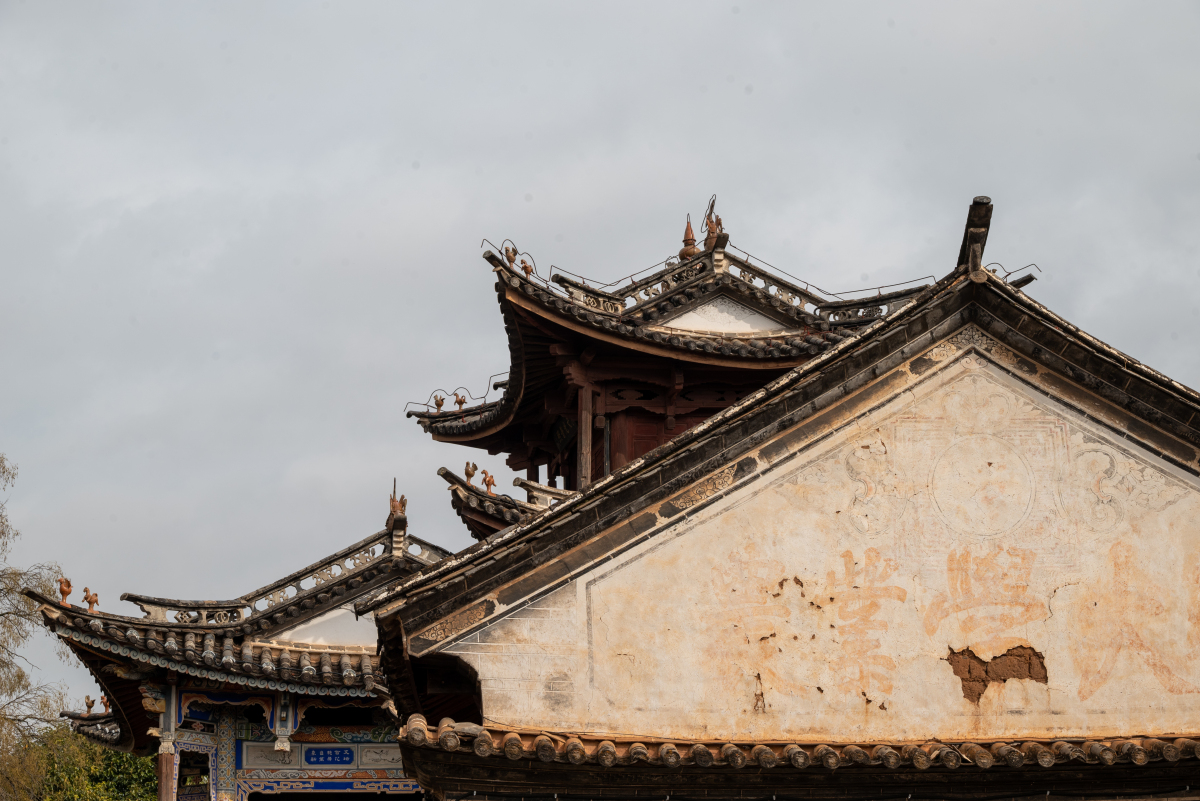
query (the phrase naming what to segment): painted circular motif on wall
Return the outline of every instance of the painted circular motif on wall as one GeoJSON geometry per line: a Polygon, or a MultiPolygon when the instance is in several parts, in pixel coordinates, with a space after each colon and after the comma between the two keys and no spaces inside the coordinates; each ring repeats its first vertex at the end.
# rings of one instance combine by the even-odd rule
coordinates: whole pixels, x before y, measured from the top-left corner
{"type": "Polygon", "coordinates": [[[933,498],[945,522],[956,532],[986,537],[996,536],[1010,530],[1021,522],[1031,510],[1034,493],[1034,481],[1032,472],[1021,455],[1007,442],[991,435],[976,435],[961,439],[949,446],[935,461],[931,479],[933,498]]]}

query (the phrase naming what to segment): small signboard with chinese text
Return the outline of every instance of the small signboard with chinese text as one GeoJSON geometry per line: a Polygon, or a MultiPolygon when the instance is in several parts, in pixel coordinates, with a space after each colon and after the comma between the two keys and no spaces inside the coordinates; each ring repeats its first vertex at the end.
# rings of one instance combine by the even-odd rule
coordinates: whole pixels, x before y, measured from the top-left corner
{"type": "Polygon", "coordinates": [[[304,751],[304,764],[312,766],[348,766],[355,764],[355,751],[353,747],[324,747],[314,748],[310,747],[304,751]]]}

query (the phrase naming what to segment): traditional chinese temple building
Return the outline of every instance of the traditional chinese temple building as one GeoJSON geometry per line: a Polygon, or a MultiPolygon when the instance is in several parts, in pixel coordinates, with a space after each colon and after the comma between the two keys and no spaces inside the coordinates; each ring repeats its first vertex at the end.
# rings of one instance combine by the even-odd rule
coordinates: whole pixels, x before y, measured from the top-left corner
{"type": "Polygon", "coordinates": [[[39,597],[47,624],[70,645],[108,693],[108,713],[74,718],[76,729],[122,750],[159,754],[164,800],[204,788],[216,798],[285,791],[427,791],[439,798],[797,797],[802,799],[1200,796],[1200,525],[1200,395],[1070,325],[1024,293],[1031,277],[1008,281],[983,265],[993,205],[981,196],[971,205],[957,261],[942,279],[898,292],[844,301],[736,253],[711,206],[699,245],[689,223],[682,251],[646,276],[609,288],[558,273],[545,280],[514,246],[487,253],[509,342],[510,370],[498,402],[413,414],[433,438],[505,455],[524,499],[495,493],[495,480],[468,458],[462,477],[443,468],[453,509],[479,542],[453,555],[409,535],[399,500],[383,533],[233,602],[184,602],[128,596],[147,616],[121,618],[39,597]]]}

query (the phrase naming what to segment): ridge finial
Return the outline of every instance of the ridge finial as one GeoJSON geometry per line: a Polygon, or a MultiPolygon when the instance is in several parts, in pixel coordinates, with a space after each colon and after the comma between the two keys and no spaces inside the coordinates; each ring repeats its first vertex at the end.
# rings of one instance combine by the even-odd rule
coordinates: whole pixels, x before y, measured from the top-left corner
{"type": "Polygon", "coordinates": [[[686,260],[698,254],[701,251],[696,246],[696,240],[689,215],[688,213],[686,226],[683,241],[684,246],[679,252],[679,259],[686,260]]]}

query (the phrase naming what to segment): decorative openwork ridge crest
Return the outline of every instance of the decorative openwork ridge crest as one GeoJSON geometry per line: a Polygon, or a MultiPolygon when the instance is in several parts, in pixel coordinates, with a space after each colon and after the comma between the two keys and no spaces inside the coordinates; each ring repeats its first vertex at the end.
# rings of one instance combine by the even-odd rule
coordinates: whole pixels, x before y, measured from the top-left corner
{"type": "Polygon", "coordinates": [[[445,557],[448,553],[418,538],[405,535],[398,553],[394,553],[394,536],[386,530],[378,533],[265,587],[230,601],[189,601],[125,594],[120,597],[139,605],[148,621],[170,625],[239,626],[248,633],[256,628],[264,629],[333,601],[369,582],[376,581],[391,571],[394,558],[406,558],[424,565],[445,557]]]}

